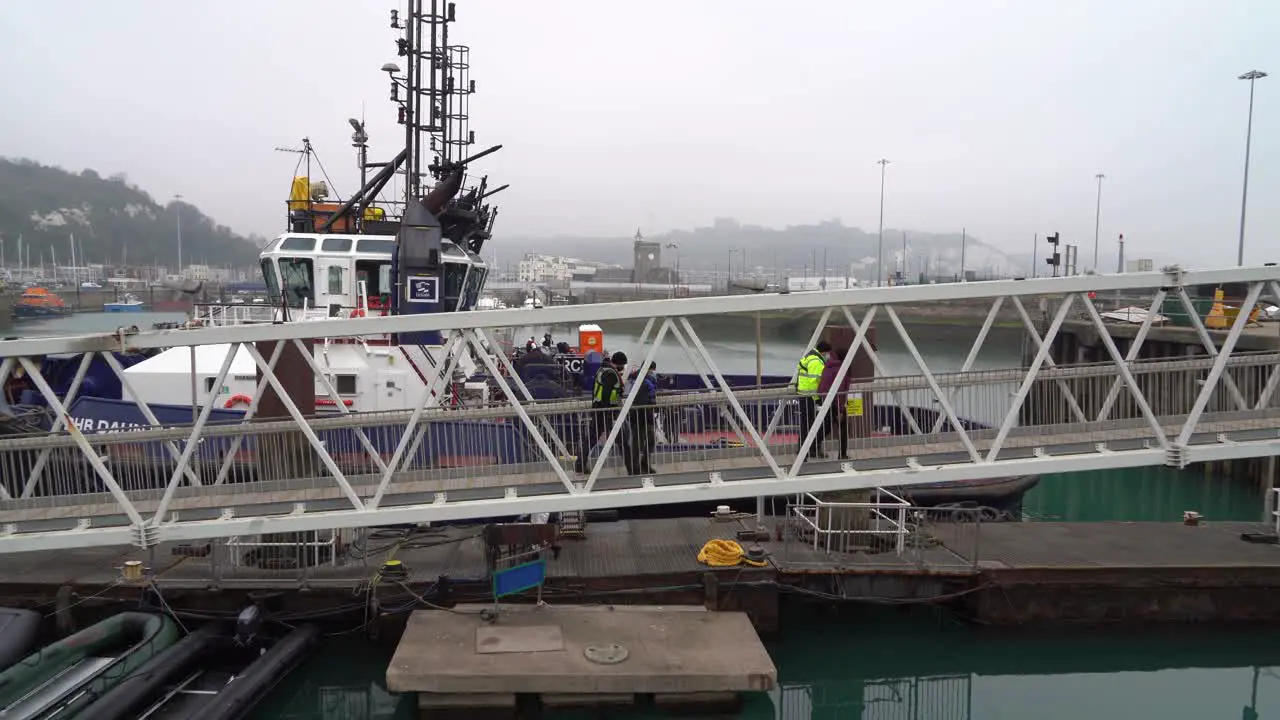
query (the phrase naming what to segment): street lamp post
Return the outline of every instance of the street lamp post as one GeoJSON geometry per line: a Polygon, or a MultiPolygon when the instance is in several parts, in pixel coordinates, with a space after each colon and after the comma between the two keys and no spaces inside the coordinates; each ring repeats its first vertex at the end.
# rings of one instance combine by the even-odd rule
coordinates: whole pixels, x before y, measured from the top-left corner
{"type": "Polygon", "coordinates": [[[178,275],[182,276],[182,242],[181,229],[180,206],[182,198],[182,194],[174,194],[175,206],[175,213],[177,232],[177,271],[178,275]]]}
{"type": "Polygon", "coordinates": [[[675,259],[674,277],[672,280],[672,293],[674,297],[677,292],[677,289],[680,283],[679,276],[680,259],[679,252],[679,245],[676,243],[668,243],[664,246],[668,249],[674,249],[676,254],[675,259]]]}
{"type": "Polygon", "coordinates": [[[1095,243],[1093,263],[1093,268],[1095,273],[1099,273],[1099,248],[1100,210],[1100,206],[1102,187],[1102,182],[1106,175],[1099,172],[1096,176],[1098,186],[1097,189],[1097,197],[1095,213],[1095,243]]]}
{"type": "Polygon", "coordinates": [[[1238,253],[1238,265],[1243,266],[1243,261],[1248,184],[1251,143],[1252,114],[1253,110],[1254,86],[1256,80],[1267,77],[1267,73],[1255,69],[1238,76],[1238,79],[1249,81],[1250,85],[1248,117],[1246,139],[1246,148],[1242,194],[1242,203],[1239,230],[1238,253]]]}
{"type": "Polygon", "coordinates": [[[885,173],[887,164],[891,162],[886,159],[882,159],[876,162],[882,166],[881,179],[880,208],[879,220],[878,247],[876,287],[878,287],[882,284],[883,272],[883,229],[885,185],[885,173]]]}

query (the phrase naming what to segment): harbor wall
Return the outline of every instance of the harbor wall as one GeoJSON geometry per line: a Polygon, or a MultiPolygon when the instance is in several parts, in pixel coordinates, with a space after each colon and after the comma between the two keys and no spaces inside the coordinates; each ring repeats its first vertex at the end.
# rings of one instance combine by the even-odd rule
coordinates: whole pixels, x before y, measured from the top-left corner
{"type": "Polygon", "coordinates": [[[1153,623],[1280,623],[1280,611],[1274,599],[1280,584],[1280,569],[1272,567],[1225,567],[1134,568],[1055,569],[1043,568],[985,572],[980,588],[966,597],[963,612],[989,626],[1016,627],[1055,625],[1138,625],[1153,623]]]}
{"type": "MultiPolygon", "coordinates": [[[[141,299],[148,310],[163,312],[191,312],[193,302],[206,303],[227,302],[229,298],[220,284],[204,283],[196,293],[187,293],[177,289],[164,287],[151,287],[129,291],[124,291],[113,288],[79,288],[57,292],[66,306],[77,312],[103,312],[105,304],[122,300],[128,292],[141,299]]],[[[9,327],[11,323],[11,309],[19,297],[19,293],[2,293],[0,297],[0,327],[9,327]]]]}

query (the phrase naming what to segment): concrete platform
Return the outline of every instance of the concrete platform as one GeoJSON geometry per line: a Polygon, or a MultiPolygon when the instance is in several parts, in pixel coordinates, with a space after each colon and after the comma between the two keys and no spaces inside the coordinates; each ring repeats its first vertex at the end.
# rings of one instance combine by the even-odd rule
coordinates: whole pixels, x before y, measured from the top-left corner
{"type": "Polygon", "coordinates": [[[387,686],[394,692],[456,694],[513,693],[558,694],[716,693],[770,690],[776,686],[777,671],[745,613],[709,612],[696,608],[641,606],[505,606],[497,622],[487,623],[480,615],[487,605],[461,605],[453,610],[418,610],[412,615],[387,672],[387,686]],[[552,628],[559,629],[560,649],[547,640],[556,635],[552,628]],[[594,662],[587,655],[604,656],[608,662],[594,662]]]}

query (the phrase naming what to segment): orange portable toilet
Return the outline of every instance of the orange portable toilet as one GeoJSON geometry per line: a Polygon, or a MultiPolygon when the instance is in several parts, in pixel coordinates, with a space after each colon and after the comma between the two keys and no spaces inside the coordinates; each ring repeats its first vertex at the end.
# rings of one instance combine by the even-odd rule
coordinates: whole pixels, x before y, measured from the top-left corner
{"type": "Polygon", "coordinates": [[[596,351],[603,353],[603,331],[600,326],[593,324],[585,324],[579,326],[578,333],[578,352],[584,355],[589,352],[596,351]]]}

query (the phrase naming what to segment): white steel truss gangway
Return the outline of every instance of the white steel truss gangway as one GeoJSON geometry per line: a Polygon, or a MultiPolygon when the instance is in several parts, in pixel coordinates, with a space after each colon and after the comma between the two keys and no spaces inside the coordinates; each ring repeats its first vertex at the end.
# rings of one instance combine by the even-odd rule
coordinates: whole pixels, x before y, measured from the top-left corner
{"type": "MultiPolygon", "coordinates": [[[[1277,330],[1249,327],[1260,299],[1280,300],[1280,267],[1264,267],[911,286],[267,324],[0,342],[0,385],[24,375],[50,410],[53,430],[0,437],[0,553],[107,545],[153,546],[161,542],[674,503],[703,502],[1052,473],[1191,463],[1273,455],[1280,449],[1277,346],[1238,351],[1241,337],[1277,330]],[[660,395],[651,468],[624,468],[632,424],[593,421],[588,399],[535,400],[506,355],[492,352],[498,328],[614,323],[628,320],[648,323],[631,352],[633,365],[648,366],[663,349],[681,352],[703,387],[660,395]],[[114,352],[227,344],[217,376],[203,378],[210,393],[224,384],[239,348],[251,355],[259,380],[243,421],[214,422],[210,398],[197,400],[191,423],[162,424],[144,401],[137,405],[152,427],[122,432],[83,432],[68,412],[93,357],[102,357],[121,379],[125,400],[139,399],[114,352]],[[849,328],[853,349],[839,366],[837,386],[860,353],[875,367],[875,376],[856,379],[842,408],[831,394],[818,405],[819,421],[808,426],[797,413],[793,383],[734,386],[698,331],[723,325],[728,314],[783,313],[812,326],[810,348],[830,324],[849,328]],[[420,405],[391,413],[351,411],[305,341],[378,337],[426,330],[441,330],[447,339],[420,405]],[[962,303],[987,309],[963,363],[939,368],[920,347],[930,327],[903,322],[927,305],[962,303]],[[274,368],[285,347],[296,348],[337,412],[308,418],[290,401],[274,368]],[[476,406],[441,406],[437,399],[466,354],[486,370],[499,400],[476,406]],[[1185,334],[1200,352],[1152,359],[1141,351],[1169,303],[1186,308],[1185,334]],[[1207,329],[1187,288],[1227,285],[1245,288],[1227,329],[1207,329]],[[1051,349],[1066,323],[1092,327],[1105,351],[1100,362],[1056,364],[1051,349]],[[998,323],[1015,323],[1028,349],[1024,361],[994,368],[980,361],[998,323]],[[78,374],[60,396],[40,372],[42,356],[80,353],[78,374]],[[856,428],[847,457],[837,456],[835,442],[818,443],[822,419],[843,409],[856,428]],[[1144,320],[1114,334],[1099,306],[1115,298],[1147,308],[1144,320]],[[283,417],[253,418],[264,395],[273,395],[287,412],[283,417]],[[607,430],[598,445],[585,441],[593,429],[607,430]],[[877,348],[866,341],[873,325],[878,329],[877,348]],[[818,458],[802,461],[819,444],[818,458]]],[[[632,411],[640,383],[626,393],[620,416],[632,411]]]]}

